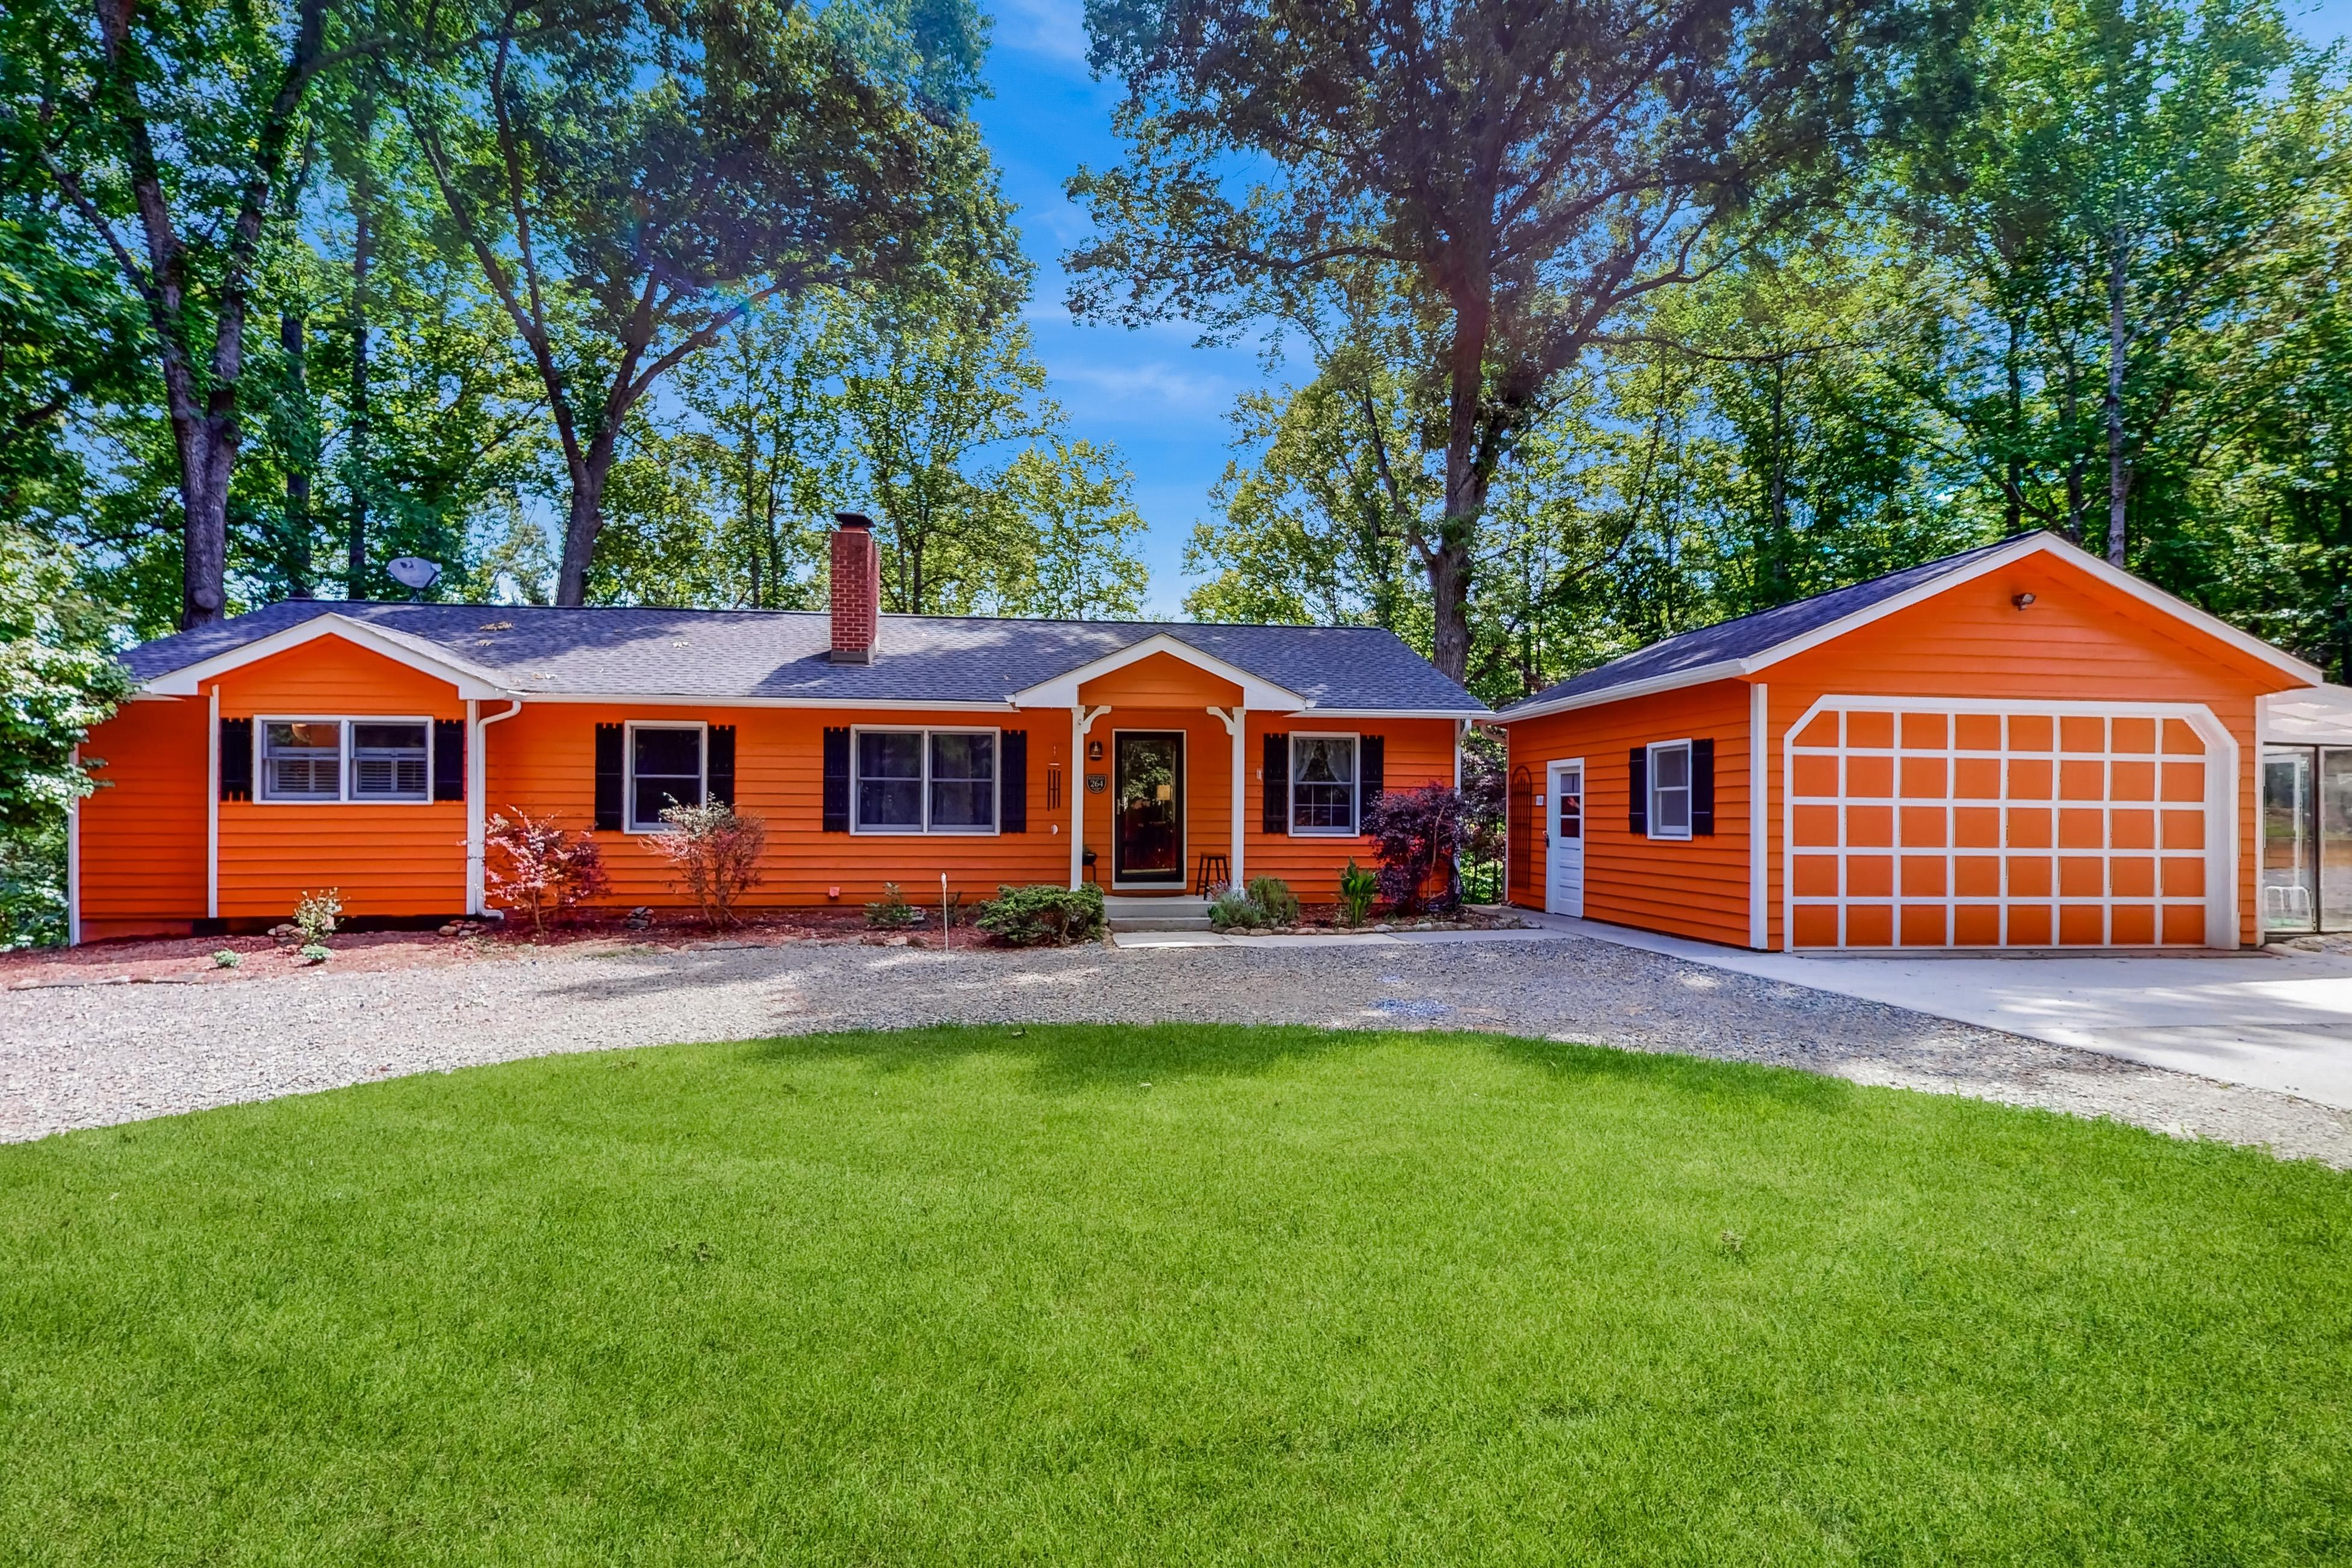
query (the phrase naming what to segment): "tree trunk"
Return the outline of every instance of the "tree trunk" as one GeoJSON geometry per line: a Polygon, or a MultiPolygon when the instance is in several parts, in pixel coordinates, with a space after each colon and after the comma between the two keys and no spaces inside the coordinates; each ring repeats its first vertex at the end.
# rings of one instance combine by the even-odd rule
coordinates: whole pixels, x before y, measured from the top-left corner
{"type": "Polygon", "coordinates": [[[1491,301],[1482,294],[1454,301],[1454,335],[1449,350],[1449,423],[1444,515],[1433,541],[1425,542],[1422,551],[1431,587],[1433,617],[1432,662],[1449,679],[1460,683],[1465,677],[1470,648],[1468,605],[1472,575],[1472,539],[1487,500],[1488,477],[1482,469],[1477,448],[1485,390],[1485,357],[1491,324],[1491,301]]]}
{"type": "Polygon", "coordinates": [[[2118,231],[2111,247],[2108,283],[2108,345],[2105,420],[2108,464],[2108,520],[2105,552],[2109,563],[2121,569],[2126,562],[2126,500],[2130,476],[2126,449],[2123,400],[2127,342],[2126,331],[2127,252],[2124,236],[2118,231]]]}
{"type": "Polygon", "coordinates": [[[2021,323],[2013,313],[2006,321],[2007,337],[2004,354],[2008,401],[2006,443],[2005,534],[2016,534],[2021,529],[2022,437],[2022,389],[2020,360],[2021,323]]]}
{"type": "Polygon", "coordinates": [[[373,236],[372,176],[366,158],[373,107],[363,96],[356,109],[355,130],[361,143],[361,161],[352,189],[354,232],[350,331],[352,350],[350,521],[345,577],[346,597],[355,600],[364,597],[367,568],[369,490],[373,477],[370,463],[370,384],[368,287],[373,236]]]}
{"type": "Polygon", "coordinates": [[[311,598],[310,498],[312,484],[310,467],[315,458],[309,437],[304,361],[304,323],[299,314],[281,313],[281,346],[287,357],[300,424],[288,457],[281,563],[290,599],[311,598]]]}

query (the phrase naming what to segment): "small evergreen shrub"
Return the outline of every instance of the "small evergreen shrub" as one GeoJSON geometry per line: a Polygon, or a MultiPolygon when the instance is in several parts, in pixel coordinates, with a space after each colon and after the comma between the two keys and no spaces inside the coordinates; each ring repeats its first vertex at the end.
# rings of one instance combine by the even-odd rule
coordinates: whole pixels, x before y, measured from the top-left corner
{"type": "Polygon", "coordinates": [[[1265,923],[1276,925],[1296,924],[1301,913],[1301,903],[1282,879],[1270,877],[1251,879],[1247,889],[1248,898],[1265,914],[1265,923]]]}
{"type": "Polygon", "coordinates": [[[215,968],[233,969],[241,965],[241,955],[235,950],[224,949],[215,952],[212,955],[212,961],[215,968]]]}
{"type": "Polygon", "coordinates": [[[866,922],[870,928],[884,930],[903,930],[921,923],[924,915],[907,900],[899,885],[894,882],[885,882],[882,887],[882,898],[877,901],[865,906],[866,922]]]}
{"type": "Polygon", "coordinates": [[[332,957],[332,951],[321,943],[310,942],[299,947],[299,955],[310,964],[322,964],[332,957]]]}
{"type": "Polygon", "coordinates": [[[1351,927],[1360,926],[1368,917],[1377,896],[1379,887],[1378,877],[1374,872],[1360,867],[1351,857],[1343,870],[1339,884],[1339,903],[1344,922],[1351,927]]]}
{"type": "Polygon", "coordinates": [[[1220,890],[1211,901],[1210,915],[1213,928],[1218,931],[1237,930],[1254,930],[1269,923],[1265,911],[1247,892],[1229,886],[1220,890]]]}
{"type": "Polygon", "coordinates": [[[973,923],[1006,945],[1022,947],[1084,941],[1099,935],[1104,921],[1103,893],[1097,884],[1087,884],[1076,889],[1047,884],[1016,887],[1000,886],[998,899],[980,906],[973,923]]]}

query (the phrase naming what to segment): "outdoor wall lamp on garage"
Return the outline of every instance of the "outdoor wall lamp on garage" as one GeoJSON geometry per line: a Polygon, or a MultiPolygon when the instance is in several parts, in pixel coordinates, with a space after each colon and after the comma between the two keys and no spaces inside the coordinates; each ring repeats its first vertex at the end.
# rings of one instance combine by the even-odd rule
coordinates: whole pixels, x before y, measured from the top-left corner
{"type": "Polygon", "coordinates": [[[2013,596],[2012,604],[2018,610],[2022,611],[2031,606],[2035,601],[2035,595],[2031,593],[2021,593],[2013,596]]]}

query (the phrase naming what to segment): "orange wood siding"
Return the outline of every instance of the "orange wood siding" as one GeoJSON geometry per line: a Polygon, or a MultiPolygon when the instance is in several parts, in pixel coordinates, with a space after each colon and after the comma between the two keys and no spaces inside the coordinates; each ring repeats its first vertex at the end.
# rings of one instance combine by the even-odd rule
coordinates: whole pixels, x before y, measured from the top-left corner
{"type": "MultiPolygon", "coordinates": [[[[289,918],[303,893],[334,888],[351,917],[410,917],[461,913],[466,908],[466,807],[459,802],[311,804],[262,801],[257,766],[255,800],[220,803],[219,915],[225,919],[289,918]]],[[[217,682],[223,718],[332,718],[379,716],[463,721],[467,707],[451,685],[331,635],[231,671],[217,682]]]]}
{"type": "MultiPolygon", "coordinates": [[[[587,829],[594,818],[594,726],[635,721],[731,724],[736,728],[738,808],[764,818],[768,836],[761,881],[746,900],[754,905],[856,907],[877,898],[884,881],[898,882],[911,901],[936,902],[942,871],[967,902],[993,896],[999,884],[1068,881],[1068,838],[1045,807],[1046,771],[1067,746],[1070,723],[1066,709],[1007,714],[556,703],[532,703],[516,717],[489,726],[488,806],[492,813],[523,811],[587,829]],[[1029,832],[1000,835],[846,834],[823,832],[824,730],[828,727],[1023,729],[1029,732],[1029,832]]],[[[604,902],[617,907],[677,905],[686,900],[667,863],[643,834],[610,831],[597,834],[612,890],[604,902]]]]}
{"type": "MultiPolygon", "coordinates": [[[[1373,841],[1364,837],[1270,835],[1263,831],[1265,780],[1260,777],[1266,733],[1331,732],[1383,736],[1385,789],[1397,794],[1430,784],[1454,784],[1455,726],[1453,720],[1411,719],[1319,719],[1311,714],[1295,717],[1252,713],[1247,721],[1247,749],[1244,760],[1245,807],[1245,875],[1280,877],[1307,903],[1336,902],[1339,875],[1349,858],[1370,869],[1378,866],[1373,841]]],[[[1286,779],[1271,780],[1277,794],[1286,788],[1286,779]]]]}
{"type": "MultiPolygon", "coordinates": [[[[2259,753],[2253,722],[2257,697],[2299,686],[2292,678],[2053,557],[2038,556],[1952,589],[1757,673],[1768,689],[1769,945],[1782,949],[1784,742],[1789,730],[1822,696],[1915,697],[1982,700],[2202,703],[2238,742],[2238,905],[2242,942],[2258,940],[2259,753]],[[2021,612],[2014,597],[2031,593],[2035,602],[2021,612]]],[[[1510,899],[1540,908],[1545,861],[1518,795],[1541,788],[1546,762],[1581,755],[1588,763],[1586,912],[1593,918],[1739,945],[1747,941],[1749,686],[1729,680],[1507,724],[1513,782],[1510,899]],[[1688,853],[1698,846],[1633,844],[1626,828],[1627,750],[1636,742],[1708,733],[1717,737],[1717,836],[1705,853],[1688,853]]]]}
{"type": "Polygon", "coordinates": [[[85,940],[171,930],[206,914],[208,706],[205,699],[188,698],[132,700],[92,731],[81,749],[84,758],[106,764],[93,771],[101,786],[79,805],[80,910],[85,940]]]}
{"type": "MultiPolygon", "coordinates": [[[[2241,942],[2259,941],[2258,843],[2260,804],[2256,698],[2300,685],[2291,678],[2050,556],[2040,556],[1978,579],[1759,672],[1769,688],[1771,799],[1782,798],[1785,731],[1822,695],[1918,696],[2038,700],[2202,703],[2238,742],[2238,907],[2241,942]],[[2035,601],[2021,612],[2013,598],[2027,592],[2035,601]]],[[[1781,926],[1782,824],[1776,809],[1769,826],[1773,838],[1770,924],[1774,947],[1786,943],[1781,926]]]]}
{"type": "MultiPolygon", "coordinates": [[[[1549,763],[1582,758],[1585,765],[1584,911],[1587,918],[1744,946],[1748,938],[1748,826],[1749,689],[1744,682],[1728,680],[1509,724],[1511,776],[1527,795],[1544,789],[1549,763]],[[1651,742],[1707,738],[1715,741],[1715,834],[1685,840],[1652,839],[1631,832],[1630,750],[1651,742]]],[[[1513,817],[1511,902],[1540,910],[1544,902],[1543,812],[1533,812],[1531,802],[1513,817]]]]}

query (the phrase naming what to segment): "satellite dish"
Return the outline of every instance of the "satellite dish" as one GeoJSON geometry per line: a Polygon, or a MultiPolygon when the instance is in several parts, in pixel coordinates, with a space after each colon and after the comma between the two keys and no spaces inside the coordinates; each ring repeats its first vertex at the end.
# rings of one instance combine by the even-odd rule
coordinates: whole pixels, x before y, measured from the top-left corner
{"type": "Polygon", "coordinates": [[[393,559],[386,563],[386,570],[394,580],[411,590],[413,597],[432,585],[438,578],[441,569],[437,563],[419,557],[403,556],[393,559]]]}

